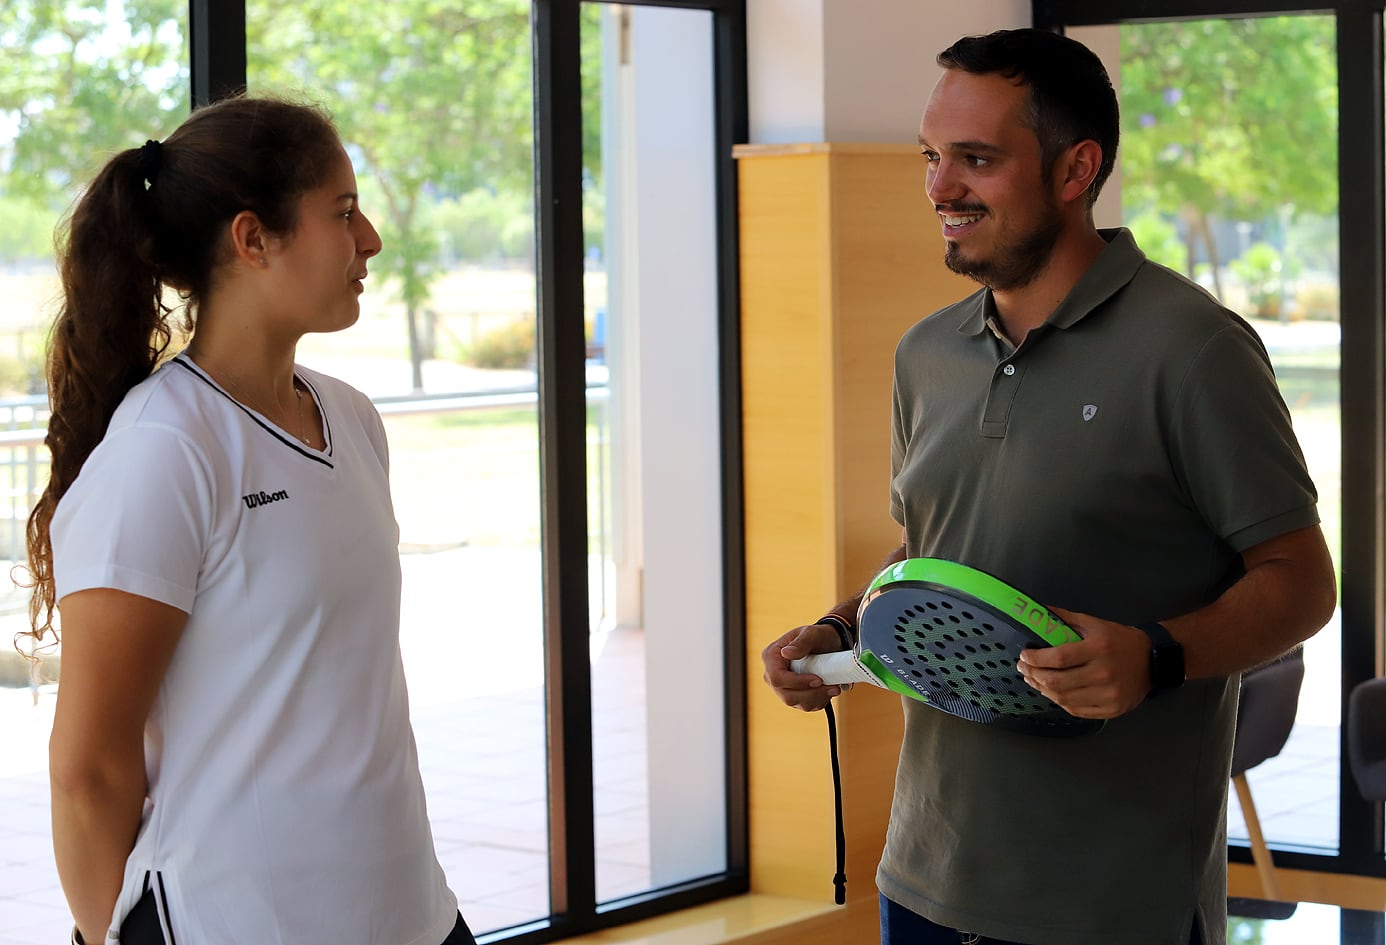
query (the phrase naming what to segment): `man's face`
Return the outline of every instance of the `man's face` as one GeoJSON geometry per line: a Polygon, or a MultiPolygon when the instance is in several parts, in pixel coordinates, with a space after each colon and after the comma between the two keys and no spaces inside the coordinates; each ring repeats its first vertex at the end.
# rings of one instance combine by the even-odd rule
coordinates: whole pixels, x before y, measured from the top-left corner
{"type": "Polygon", "coordinates": [[[928,162],[925,188],[940,217],[946,246],[945,261],[949,268],[999,291],[1014,290],[1029,284],[1048,263],[1064,224],[1054,184],[1045,182],[1039,139],[1026,122],[1029,89],[999,74],[976,75],[950,68],[938,82],[925,108],[919,134],[920,147],[928,162]]]}

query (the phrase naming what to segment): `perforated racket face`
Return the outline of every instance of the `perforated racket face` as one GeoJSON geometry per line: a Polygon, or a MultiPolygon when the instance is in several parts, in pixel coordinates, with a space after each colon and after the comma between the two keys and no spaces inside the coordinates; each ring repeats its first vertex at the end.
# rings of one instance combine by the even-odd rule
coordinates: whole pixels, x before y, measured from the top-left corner
{"type": "Polygon", "coordinates": [[[864,664],[875,660],[922,700],[945,712],[969,720],[1034,734],[1075,735],[1098,730],[1102,721],[1074,718],[1028,685],[1015,668],[1021,649],[1053,645],[1042,635],[985,600],[923,580],[887,584],[868,595],[860,614],[860,637],[864,664]]]}

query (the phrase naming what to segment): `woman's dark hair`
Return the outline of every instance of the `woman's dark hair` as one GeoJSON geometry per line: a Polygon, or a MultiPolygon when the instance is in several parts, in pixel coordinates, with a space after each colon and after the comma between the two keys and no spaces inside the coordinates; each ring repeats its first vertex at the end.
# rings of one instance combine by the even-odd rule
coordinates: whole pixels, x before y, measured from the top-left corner
{"type": "Polygon", "coordinates": [[[318,107],[274,99],[240,96],[196,109],[166,140],[123,151],[109,161],[82,194],[58,234],[62,303],[52,331],[46,363],[51,412],[45,441],[51,452],[50,480],[28,519],[27,542],[32,595],[29,634],[39,643],[52,628],[55,599],[50,528],[54,510],[105,433],[113,413],[128,391],[155,370],[174,336],[173,310],[165,302],[165,288],[184,299],[183,331],[190,331],[200,303],[206,299],[230,254],[227,235],[231,221],[242,211],[252,211],[270,232],[287,235],[296,229],[299,197],[322,183],[341,144],[330,118],[318,107]]]}
{"type": "Polygon", "coordinates": [[[937,64],[947,69],[959,69],[974,74],[1000,74],[1030,88],[1029,122],[1041,145],[1044,179],[1048,183],[1057,155],[1080,141],[1093,139],[1102,149],[1102,162],[1088,192],[1089,205],[1094,202],[1115,164],[1120,132],[1119,108],[1116,95],[1102,61],[1083,44],[1057,33],[1033,29],[1002,30],[982,36],[964,37],[938,55],[937,64]]]}

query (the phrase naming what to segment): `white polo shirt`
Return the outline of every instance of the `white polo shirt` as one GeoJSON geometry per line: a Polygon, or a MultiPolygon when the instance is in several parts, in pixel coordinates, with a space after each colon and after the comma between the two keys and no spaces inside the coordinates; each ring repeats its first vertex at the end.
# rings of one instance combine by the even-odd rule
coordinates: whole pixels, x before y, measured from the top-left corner
{"type": "Polygon", "coordinates": [[[400,573],[383,425],[368,398],[337,380],[298,368],[322,413],[326,447],[315,451],[236,401],[182,354],[130,391],[52,519],[54,570],[59,598],[85,588],[115,588],[188,611],[189,618],[146,725],[145,748],[150,797],[113,918],[110,939],[142,893],[147,872],[161,891],[160,913],[175,941],[192,945],[440,945],[454,926],[457,905],[435,856],[410,722],[398,638],[400,573]]]}

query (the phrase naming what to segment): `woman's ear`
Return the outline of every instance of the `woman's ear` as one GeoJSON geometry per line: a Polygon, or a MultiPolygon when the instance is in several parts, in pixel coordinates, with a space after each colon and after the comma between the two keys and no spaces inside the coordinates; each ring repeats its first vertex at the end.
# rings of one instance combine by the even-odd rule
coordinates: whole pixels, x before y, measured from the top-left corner
{"type": "Polygon", "coordinates": [[[234,259],[251,268],[264,268],[268,263],[267,255],[272,241],[272,236],[264,226],[256,214],[250,211],[240,211],[232,221],[229,229],[234,259]]]}

